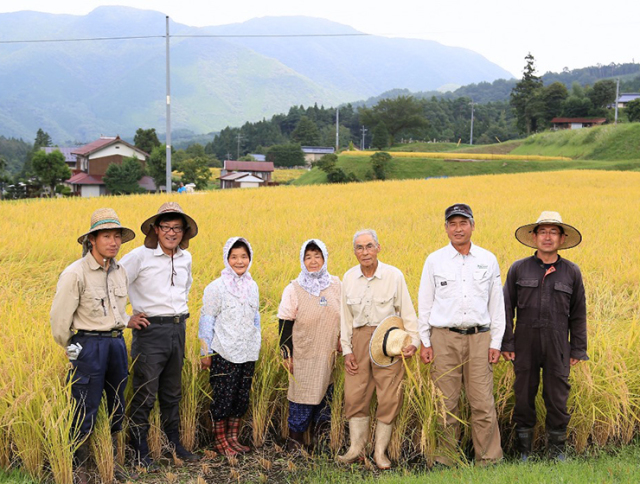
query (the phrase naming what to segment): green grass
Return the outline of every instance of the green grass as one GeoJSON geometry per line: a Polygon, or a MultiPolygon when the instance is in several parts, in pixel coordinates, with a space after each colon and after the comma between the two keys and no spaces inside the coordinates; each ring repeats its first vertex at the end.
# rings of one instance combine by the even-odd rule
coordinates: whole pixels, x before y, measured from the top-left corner
{"type": "Polygon", "coordinates": [[[17,471],[7,471],[0,468],[0,484],[36,484],[37,481],[33,480],[25,474],[21,473],[17,471]]]}
{"type": "MultiPolygon", "coordinates": [[[[387,169],[387,179],[416,179],[434,177],[468,176],[492,174],[509,174],[525,172],[554,171],[580,169],[603,170],[640,171],[640,151],[635,160],[621,161],[587,160],[559,161],[518,161],[516,155],[514,160],[503,161],[455,162],[435,159],[415,158],[394,158],[387,169]]],[[[338,166],[347,173],[353,172],[360,180],[364,179],[371,166],[369,157],[339,157],[338,166]]],[[[319,169],[315,168],[291,183],[295,185],[306,185],[327,183],[326,174],[319,169]]]]}
{"type": "Polygon", "coordinates": [[[396,145],[388,149],[389,152],[449,152],[471,146],[467,144],[458,145],[457,143],[435,143],[417,142],[408,144],[396,145]]]}
{"type": "Polygon", "coordinates": [[[452,482],[470,484],[548,484],[635,483],[640,482],[640,447],[636,445],[596,456],[576,458],[563,463],[555,463],[544,460],[523,464],[516,461],[509,461],[487,468],[458,468],[417,472],[402,468],[382,473],[369,471],[360,465],[355,465],[348,469],[338,468],[335,464],[328,462],[307,473],[300,479],[291,481],[298,483],[311,483],[406,484],[451,484],[452,482]]]}

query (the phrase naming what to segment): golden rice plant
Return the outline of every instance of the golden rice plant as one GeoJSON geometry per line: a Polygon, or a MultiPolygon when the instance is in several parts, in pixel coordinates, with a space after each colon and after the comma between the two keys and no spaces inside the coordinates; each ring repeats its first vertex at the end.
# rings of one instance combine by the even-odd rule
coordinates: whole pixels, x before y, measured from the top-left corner
{"type": "MultiPolygon", "coordinates": [[[[571,161],[572,158],[560,156],[526,155],[506,154],[480,153],[433,152],[405,152],[395,151],[389,153],[395,158],[445,159],[464,159],[487,160],[509,160],[544,161],[571,161]]],[[[370,156],[376,153],[375,151],[368,151],[344,151],[340,155],[349,156],[370,156]]]]}
{"type": "MultiPolygon", "coordinates": [[[[185,398],[181,407],[182,438],[199,448],[201,444],[196,417],[206,410],[207,374],[197,371],[198,358],[197,319],[204,287],[219,275],[223,267],[222,246],[229,236],[243,235],[253,244],[255,261],[250,272],[260,287],[263,343],[256,371],[246,424],[251,425],[254,445],[261,445],[274,433],[286,433],[287,375],[280,362],[276,314],[283,288],[299,274],[299,245],[308,238],[319,237],[329,246],[329,272],[339,276],[356,263],[352,248],[353,232],[369,226],[377,229],[382,247],[379,259],[402,269],[415,303],[425,256],[448,243],[443,227],[443,210],[452,203],[469,202],[477,218],[473,241],[496,254],[504,278],[511,263],[534,252],[518,243],[513,236],[515,228],[535,220],[542,210],[558,210],[566,222],[580,229],[585,240],[578,248],[561,253],[581,267],[587,292],[590,360],[571,369],[570,442],[579,453],[593,445],[624,444],[639,434],[640,412],[640,273],[639,230],[625,207],[634,207],[640,197],[640,173],[568,171],[555,173],[535,173],[373,183],[219,191],[177,198],[185,211],[197,220],[201,231],[191,243],[194,282],[191,290],[184,380],[185,398]]],[[[49,474],[57,483],[66,481],[73,439],[63,442],[73,414],[68,387],[63,384],[68,363],[63,352],[51,339],[48,314],[59,272],[81,255],[75,238],[87,229],[92,210],[108,205],[117,211],[124,225],[135,228],[164,202],[178,196],[140,195],[109,198],[5,201],[0,242],[5,249],[0,257],[0,306],[4,329],[0,349],[0,466],[16,465],[40,480],[49,474]],[[57,444],[62,450],[56,454],[50,450],[57,444]],[[51,431],[53,421],[60,423],[51,431]]],[[[391,450],[395,458],[419,452],[431,463],[439,436],[437,422],[443,411],[427,367],[415,358],[407,363],[403,404],[391,450]]],[[[494,369],[494,391],[500,424],[508,450],[513,404],[513,371],[511,363],[501,362],[494,369]]],[[[332,414],[331,447],[336,453],[345,441],[343,409],[343,360],[338,358],[332,414]]],[[[153,410],[150,444],[154,458],[163,452],[158,409],[153,410]]],[[[540,444],[544,439],[544,409],[540,395],[537,401],[539,422],[536,431],[540,444]]],[[[466,408],[462,415],[462,450],[470,437],[466,408]]],[[[122,247],[121,255],[144,242],[139,237],[122,247]]]]}

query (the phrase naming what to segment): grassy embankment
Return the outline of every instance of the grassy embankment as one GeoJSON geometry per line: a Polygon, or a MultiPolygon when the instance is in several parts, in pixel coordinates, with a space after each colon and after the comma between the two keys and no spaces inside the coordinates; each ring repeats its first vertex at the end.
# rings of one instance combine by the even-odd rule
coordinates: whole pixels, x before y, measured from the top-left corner
{"type": "MultiPolygon", "coordinates": [[[[407,145],[388,150],[393,157],[387,171],[387,179],[403,179],[460,176],[582,169],[640,171],[640,124],[634,123],[615,126],[610,125],[580,130],[569,130],[536,134],[526,139],[485,146],[457,148],[455,144],[442,143],[407,145]],[[527,160],[523,157],[532,155],[568,157],[572,160],[553,160],[543,161],[527,160]],[[455,152],[455,158],[474,161],[454,161],[427,157],[437,153],[450,158],[455,152]],[[494,155],[500,159],[479,160],[474,154],[494,155]],[[410,157],[400,157],[399,150],[413,152],[410,157]],[[415,149],[425,150],[425,156],[421,158],[415,149]]],[[[370,169],[370,156],[347,152],[339,156],[338,166],[348,173],[352,172],[362,180],[370,169]]],[[[318,169],[314,169],[293,182],[294,185],[326,183],[326,174],[318,169]]]]}

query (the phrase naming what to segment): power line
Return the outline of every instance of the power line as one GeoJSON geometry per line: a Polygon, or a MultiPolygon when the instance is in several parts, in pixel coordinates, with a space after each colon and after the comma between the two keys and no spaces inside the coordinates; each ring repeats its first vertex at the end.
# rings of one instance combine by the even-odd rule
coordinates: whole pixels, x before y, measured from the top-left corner
{"type": "MultiPolygon", "coordinates": [[[[307,37],[353,37],[372,36],[372,34],[362,33],[352,33],[348,34],[236,34],[221,34],[175,35],[169,36],[172,38],[284,38],[307,37]]],[[[72,42],[100,41],[111,40],[134,40],[160,38],[167,38],[163,35],[150,35],[146,36],[133,36],[111,37],[77,38],[53,39],[36,39],[14,40],[0,40],[0,44],[33,43],[49,43],[72,42]]]]}

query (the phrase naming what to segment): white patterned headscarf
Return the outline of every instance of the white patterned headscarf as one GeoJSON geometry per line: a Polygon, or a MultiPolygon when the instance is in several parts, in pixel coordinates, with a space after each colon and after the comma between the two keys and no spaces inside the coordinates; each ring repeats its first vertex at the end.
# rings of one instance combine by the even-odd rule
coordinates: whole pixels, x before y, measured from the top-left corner
{"type": "Polygon", "coordinates": [[[318,239],[309,239],[303,243],[300,252],[301,272],[296,280],[301,287],[309,293],[315,296],[319,296],[320,292],[327,288],[331,283],[331,276],[328,272],[327,268],[328,262],[328,252],[324,243],[318,239]],[[324,263],[321,269],[316,272],[309,272],[305,266],[304,261],[305,254],[307,246],[312,243],[316,245],[320,248],[324,259],[324,263]]]}
{"type": "Polygon", "coordinates": [[[223,257],[225,268],[222,270],[221,275],[226,289],[233,295],[241,299],[248,299],[251,295],[252,282],[253,280],[249,271],[253,261],[253,253],[251,245],[245,238],[239,237],[231,237],[225,244],[223,250],[223,257]],[[231,267],[228,261],[229,254],[232,247],[238,241],[242,241],[248,246],[250,261],[246,271],[239,277],[231,267]]]}

